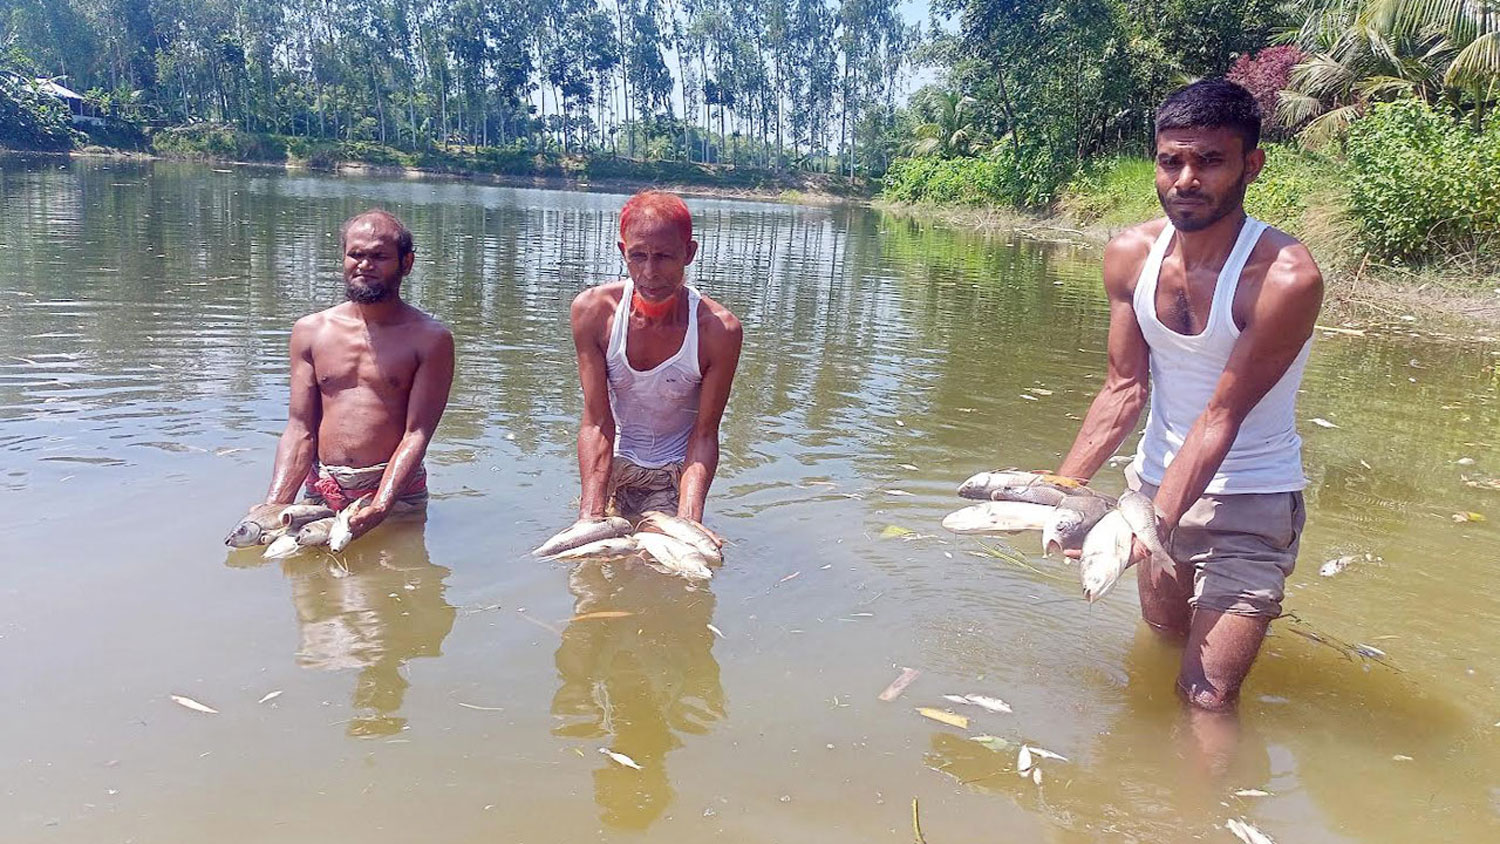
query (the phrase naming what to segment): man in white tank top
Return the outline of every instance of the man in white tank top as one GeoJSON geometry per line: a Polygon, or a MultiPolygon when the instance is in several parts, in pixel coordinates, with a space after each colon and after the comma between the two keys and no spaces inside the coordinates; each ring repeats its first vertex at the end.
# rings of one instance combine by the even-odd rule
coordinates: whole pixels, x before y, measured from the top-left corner
{"type": "Polygon", "coordinates": [[[632,520],[645,511],[659,511],[701,523],[708,491],[718,466],[720,421],[726,406],[741,349],[742,333],[739,321],[729,310],[685,283],[685,271],[697,252],[690,213],[680,197],[659,191],[645,191],[631,198],[621,211],[619,246],[629,279],[584,290],[572,302],[571,319],[585,404],[577,443],[581,480],[580,523],[604,517],[609,506],[632,520]]]}
{"type": "Polygon", "coordinates": [[[1205,80],[1176,91],[1161,105],[1156,118],[1156,186],[1166,217],[1130,229],[1111,241],[1104,252],[1104,282],[1110,305],[1107,377],[1058,473],[1089,479],[1121,445],[1151,397],[1147,429],[1127,476],[1130,485],[1154,499],[1160,534],[1176,562],[1152,560],[1137,542],[1142,615],[1155,630],[1185,642],[1177,688],[1197,710],[1231,710],[1272,618],[1280,613],[1285,577],[1293,569],[1303,520],[1300,444],[1294,425],[1294,402],[1322,297],[1322,277],[1308,250],[1293,238],[1245,215],[1244,191],[1264,167],[1265,153],[1257,148],[1261,117],[1251,94],[1224,80],[1205,80]]]}

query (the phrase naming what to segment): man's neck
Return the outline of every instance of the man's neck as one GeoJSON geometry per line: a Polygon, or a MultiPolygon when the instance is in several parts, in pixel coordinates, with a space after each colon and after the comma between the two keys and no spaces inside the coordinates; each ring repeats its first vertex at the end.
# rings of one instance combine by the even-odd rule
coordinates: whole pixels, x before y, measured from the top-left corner
{"type": "Polygon", "coordinates": [[[655,325],[664,325],[677,321],[682,290],[680,289],[669,298],[660,302],[654,302],[645,299],[637,292],[632,293],[631,314],[643,322],[655,325]]]}
{"type": "Polygon", "coordinates": [[[397,295],[390,298],[376,303],[367,303],[351,302],[356,316],[365,324],[384,325],[396,322],[402,317],[407,306],[397,295]]]}
{"type": "Polygon", "coordinates": [[[1222,266],[1237,239],[1247,215],[1241,207],[1205,228],[1194,232],[1177,231],[1177,251],[1185,269],[1190,271],[1202,267],[1215,267],[1222,266]]]}

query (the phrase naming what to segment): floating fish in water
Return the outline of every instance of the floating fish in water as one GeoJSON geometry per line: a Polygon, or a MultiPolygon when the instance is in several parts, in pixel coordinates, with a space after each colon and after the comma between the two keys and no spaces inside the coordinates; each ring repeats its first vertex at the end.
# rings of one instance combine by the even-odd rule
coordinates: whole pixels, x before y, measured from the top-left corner
{"type": "Polygon", "coordinates": [[[603,539],[581,545],[553,554],[549,559],[560,560],[569,560],[595,558],[600,559],[611,559],[629,556],[643,550],[634,536],[622,536],[603,539]]]}
{"type": "Polygon", "coordinates": [[[344,550],[354,538],[350,527],[350,522],[354,514],[367,505],[372,500],[372,496],[367,495],[353,502],[336,515],[329,531],[328,547],[336,553],[344,550]]]}
{"type": "Polygon", "coordinates": [[[709,559],[690,545],[667,535],[650,532],[640,532],[633,535],[639,545],[654,562],[653,567],[666,574],[678,575],[691,580],[708,580],[712,575],[709,559]]]}
{"type": "Polygon", "coordinates": [[[291,532],[295,532],[308,523],[336,516],[336,511],[323,505],[309,504],[294,504],[284,508],[279,516],[280,524],[291,532]]]}
{"type": "Polygon", "coordinates": [[[1239,819],[1228,819],[1225,823],[1225,828],[1246,844],[1274,844],[1274,840],[1246,821],[1239,819]]]}
{"type": "Polygon", "coordinates": [[[1120,510],[1113,510],[1107,514],[1089,531],[1084,540],[1080,562],[1080,575],[1084,597],[1091,603],[1101,598],[1111,590],[1130,563],[1133,533],[1120,510]]]}
{"type": "Polygon", "coordinates": [[[722,543],[699,523],[658,511],[650,511],[645,513],[637,526],[637,531],[654,532],[669,536],[687,543],[710,560],[716,562],[722,562],[721,547],[722,543]]]}
{"type": "Polygon", "coordinates": [[[280,516],[287,505],[261,504],[251,508],[224,541],[227,546],[241,548],[270,543],[278,534],[281,527],[280,516]]]}
{"type": "Polygon", "coordinates": [[[1068,494],[1056,507],[1043,526],[1042,541],[1044,555],[1049,555],[1054,551],[1079,550],[1088,531],[1116,504],[1114,499],[1091,490],[1084,489],[1077,492],[1068,494]]]}
{"type": "Polygon", "coordinates": [[[605,755],[618,764],[622,766],[636,770],[643,770],[640,765],[627,755],[620,753],[601,747],[598,752],[605,755]]]}
{"type": "Polygon", "coordinates": [[[948,701],[959,704],[977,706],[990,712],[1008,714],[1012,712],[1010,705],[1000,699],[977,694],[968,694],[962,695],[948,694],[942,696],[948,701]]]}
{"type": "Polygon", "coordinates": [[[534,556],[545,557],[556,555],[564,551],[601,540],[625,536],[631,533],[632,527],[628,520],[618,517],[609,517],[577,522],[554,535],[532,552],[534,556]]]}
{"type": "Polygon", "coordinates": [[[1319,574],[1324,577],[1331,577],[1337,575],[1356,562],[1372,561],[1376,559],[1370,554],[1366,553],[1358,555],[1346,555],[1328,561],[1320,567],[1319,574]]]}
{"type": "Polygon", "coordinates": [[[1018,775],[1025,777],[1034,765],[1030,748],[1026,745],[1022,745],[1018,753],[1016,766],[1018,775]]]}
{"type": "Polygon", "coordinates": [[[192,710],[206,714],[219,714],[219,711],[188,697],[175,694],[168,695],[171,700],[179,705],[192,710]]]}
{"type": "Polygon", "coordinates": [[[963,508],[950,514],[943,519],[942,526],[949,531],[960,534],[1010,532],[1041,529],[1055,508],[1040,504],[1010,501],[989,501],[963,508]]]}
{"type": "Polygon", "coordinates": [[[1012,501],[1055,506],[1070,492],[1081,488],[1082,483],[1076,479],[1050,474],[1011,469],[977,473],[959,485],[958,494],[962,497],[981,500],[1012,501]]]}

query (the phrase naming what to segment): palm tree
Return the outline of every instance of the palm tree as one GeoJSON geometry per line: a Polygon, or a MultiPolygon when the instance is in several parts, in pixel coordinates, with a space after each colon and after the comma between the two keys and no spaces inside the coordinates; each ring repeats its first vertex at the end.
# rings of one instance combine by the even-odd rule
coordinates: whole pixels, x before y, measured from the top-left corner
{"type": "Polygon", "coordinates": [[[914,127],[906,145],[908,154],[915,156],[936,156],[945,158],[969,155],[978,139],[972,113],[977,99],[954,91],[929,87],[917,92],[912,98],[912,109],[915,114],[927,120],[914,127]]]}

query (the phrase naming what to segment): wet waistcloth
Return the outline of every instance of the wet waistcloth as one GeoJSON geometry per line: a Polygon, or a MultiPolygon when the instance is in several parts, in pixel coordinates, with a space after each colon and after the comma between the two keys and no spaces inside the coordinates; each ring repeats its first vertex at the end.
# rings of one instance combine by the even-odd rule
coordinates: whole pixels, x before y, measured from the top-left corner
{"type": "MultiPolygon", "coordinates": [[[[1294,570],[1306,514],[1301,491],[1272,493],[1204,494],[1182,517],[1171,538],[1169,551],[1181,564],[1192,564],[1194,575],[1190,606],[1231,614],[1273,618],[1281,614],[1285,578],[1294,570]]],[[[1129,487],[1153,499],[1159,488],[1142,480],[1133,467],[1126,467],[1125,474],[1129,487]]]]}
{"type": "MultiPolygon", "coordinates": [[[[306,480],[305,492],[308,497],[335,510],[342,510],[361,497],[377,490],[388,464],[384,463],[358,468],[326,465],[316,461],[306,480]]],[[[396,499],[392,513],[425,512],[429,497],[425,467],[420,464],[396,499]]]]}
{"type": "Polygon", "coordinates": [[[679,490],[683,463],[671,463],[659,468],[644,467],[617,455],[613,461],[609,489],[611,502],[616,512],[632,520],[648,511],[658,511],[673,515],[677,514],[679,503],[679,490]]]}

